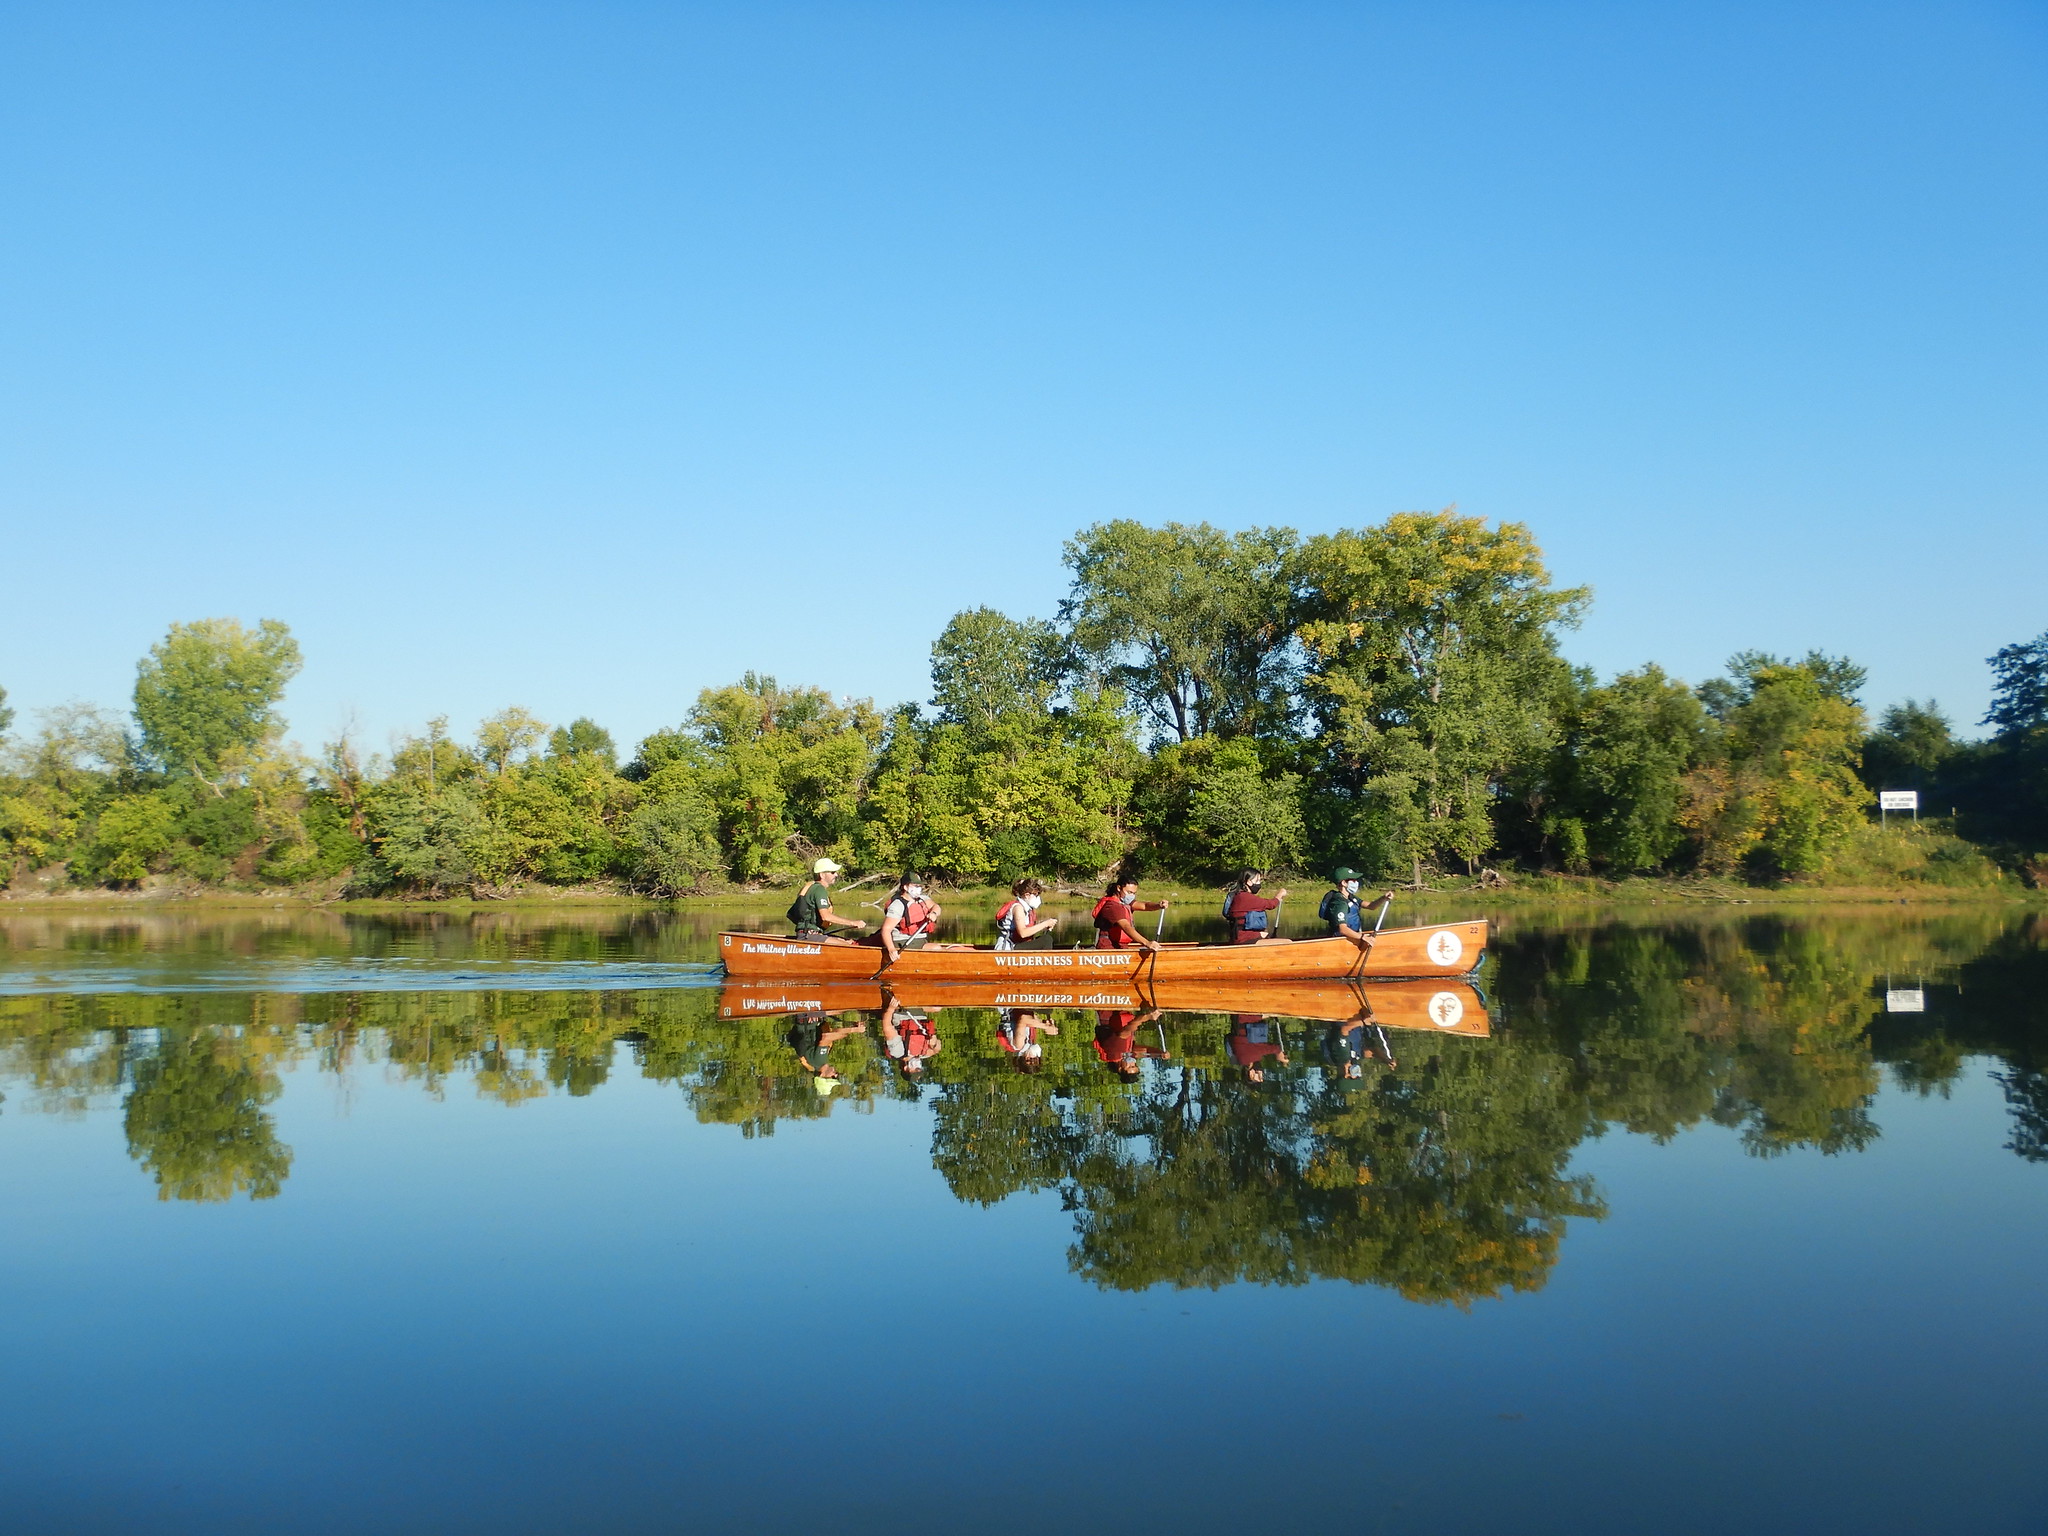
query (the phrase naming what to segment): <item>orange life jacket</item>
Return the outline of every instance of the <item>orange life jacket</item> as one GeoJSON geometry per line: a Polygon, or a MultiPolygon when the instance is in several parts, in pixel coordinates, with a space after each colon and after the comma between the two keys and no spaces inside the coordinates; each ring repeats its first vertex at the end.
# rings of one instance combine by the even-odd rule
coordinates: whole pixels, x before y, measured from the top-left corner
{"type": "Polygon", "coordinates": [[[902,904],[903,914],[897,925],[897,933],[901,939],[913,938],[920,934],[932,932],[935,927],[935,920],[932,915],[935,903],[923,898],[914,901],[900,896],[895,899],[902,904]]]}

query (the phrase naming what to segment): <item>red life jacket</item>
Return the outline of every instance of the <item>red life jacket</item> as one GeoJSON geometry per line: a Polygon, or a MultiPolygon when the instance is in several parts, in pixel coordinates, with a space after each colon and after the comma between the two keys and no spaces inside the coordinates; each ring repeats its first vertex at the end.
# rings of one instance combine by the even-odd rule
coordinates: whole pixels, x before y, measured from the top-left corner
{"type": "Polygon", "coordinates": [[[903,905],[903,916],[899,919],[896,930],[900,938],[906,939],[930,932],[935,928],[935,921],[932,915],[934,903],[922,898],[915,901],[900,896],[895,899],[903,905]]]}

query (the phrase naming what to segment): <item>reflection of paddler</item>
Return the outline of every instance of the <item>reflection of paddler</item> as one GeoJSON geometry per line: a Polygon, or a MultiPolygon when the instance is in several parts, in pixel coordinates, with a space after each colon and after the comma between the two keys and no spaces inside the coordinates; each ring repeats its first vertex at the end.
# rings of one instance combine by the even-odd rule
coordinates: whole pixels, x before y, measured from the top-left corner
{"type": "Polygon", "coordinates": [[[1099,1058],[1122,1078],[1134,1082],[1140,1075],[1142,1058],[1168,1059],[1171,1055],[1163,1046],[1156,1048],[1142,1045],[1136,1040],[1137,1029],[1159,1016],[1159,1009],[1148,1009],[1142,1013],[1126,1010],[1097,1010],[1098,1021],[1094,1035],[1094,1048],[1099,1058]]]}
{"type": "Polygon", "coordinates": [[[1280,1024],[1265,1015],[1239,1014],[1233,1016],[1232,1027],[1227,1040],[1227,1048],[1235,1064],[1244,1070],[1248,1081],[1259,1082],[1264,1080],[1263,1062],[1270,1057],[1285,1065],[1289,1061],[1280,1024]]]}
{"type": "Polygon", "coordinates": [[[1058,1035],[1058,1028],[1031,1010],[1010,1008],[999,1015],[998,1028],[998,1041],[1004,1051],[1011,1055],[1016,1070],[1023,1073],[1036,1073],[1044,1069],[1043,1047],[1037,1037],[1041,1034],[1058,1035]]]}
{"type": "Polygon", "coordinates": [[[836,1028],[828,1027],[827,1015],[820,1011],[808,1011],[795,1016],[785,1038],[802,1068],[810,1077],[819,1094],[829,1094],[839,1085],[837,1069],[829,1061],[830,1050],[841,1040],[864,1032],[865,1024],[844,1025],[836,1028]]]}
{"type": "Polygon", "coordinates": [[[916,1075],[924,1070],[927,1059],[940,1051],[942,1044],[929,1017],[902,1006],[891,992],[887,995],[880,1023],[887,1055],[897,1062],[906,1074],[916,1075]]]}

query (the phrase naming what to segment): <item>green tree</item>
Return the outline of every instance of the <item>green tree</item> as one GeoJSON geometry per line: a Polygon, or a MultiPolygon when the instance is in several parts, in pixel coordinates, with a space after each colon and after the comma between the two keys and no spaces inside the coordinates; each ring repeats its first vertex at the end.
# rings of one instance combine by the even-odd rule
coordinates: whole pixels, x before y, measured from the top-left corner
{"type": "Polygon", "coordinates": [[[600,761],[607,767],[615,767],[617,758],[616,745],[610,733],[587,717],[580,717],[567,726],[556,728],[549,737],[548,753],[551,758],[583,757],[600,761]]]}
{"type": "Polygon", "coordinates": [[[1545,752],[1554,738],[1553,707],[1570,674],[1557,653],[1557,632],[1576,623],[1589,597],[1585,588],[1554,590],[1530,531],[1518,523],[1498,526],[1448,512],[1398,514],[1380,526],[1312,538],[1300,563],[1307,690],[1321,726],[1319,748],[1331,786],[1348,802],[1350,826],[1342,830],[1358,858],[1384,869],[1450,859],[1472,864],[1494,844],[1493,807],[1501,781],[1545,752]]]}
{"type": "Polygon", "coordinates": [[[512,706],[486,718],[479,726],[477,755],[493,774],[502,775],[519,759],[533,750],[547,735],[548,725],[521,707],[512,706]]]}
{"type": "Polygon", "coordinates": [[[1306,832],[1299,775],[1285,771],[1268,771],[1254,742],[1200,737],[1184,743],[1166,743],[1145,766],[1133,794],[1134,819],[1160,863],[1172,872],[1199,879],[1225,879],[1241,868],[1298,869],[1306,857],[1306,832]]]}
{"type": "Polygon", "coordinates": [[[932,696],[938,720],[987,734],[1007,722],[1045,720],[1066,668],[1063,643],[1055,628],[1039,620],[1013,621],[994,609],[984,607],[956,613],[932,649],[932,696]]]}
{"type": "Polygon", "coordinates": [[[11,744],[0,764],[0,842],[11,864],[35,869],[71,854],[82,830],[89,827],[99,808],[117,793],[129,772],[128,745],[120,725],[110,716],[89,706],[71,705],[39,712],[39,728],[31,739],[11,744]]]}
{"type": "Polygon", "coordinates": [[[1157,529],[1123,519],[1087,527],[1065,546],[1065,562],[1073,572],[1071,591],[1059,610],[1077,656],[1104,680],[1122,689],[1154,730],[1184,742],[1201,735],[1233,736],[1277,730],[1290,718],[1291,647],[1289,643],[1297,535],[1286,529],[1251,529],[1234,535],[1205,524],[1169,523],[1157,529]]]}
{"type": "Polygon", "coordinates": [[[221,789],[220,779],[238,776],[252,758],[273,746],[283,727],[276,710],[285,689],[302,665],[299,647],[283,623],[266,619],[253,631],[230,619],[210,619],[175,625],[139,664],[133,706],[144,754],[170,774],[188,773],[221,789]]]}
{"type": "Polygon", "coordinates": [[[2048,631],[2031,641],[2004,646],[1989,659],[1994,678],[1993,703],[1982,721],[2001,735],[2013,735],[2048,728],[2048,631]]]}
{"type": "Polygon", "coordinates": [[[634,884],[659,895],[676,896],[695,891],[722,870],[723,856],[717,838],[718,814],[709,796],[694,784],[685,782],[640,806],[626,821],[623,840],[634,884]]]}
{"type": "Polygon", "coordinates": [[[7,692],[4,687],[0,687],[0,736],[4,736],[10,728],[15,717],[15,711],[6,704],[7,692]]]}
{"type": "Polygon", "coordinates": [[[470,887],[479,876],[473,856],[488,838],[491,828],[474,789],[462,782],[433,787],[417,778],[395,778],[380,785],[369,801],[366,823],[377,865],[365,872],[364,884],[371,888],[394,884],[432,896],[470,887]]]}
{"type": "Polygon", "coordinates": [[[826,690],[810,687],[784,688],[772,677],[748,672],[737,685],[702,691],[685,727],[702,753],[702,784],[719,811],[721,839],[731,877],[743,881],[791,878],[821,850],[840,849],[850,853],[868,770],[883,729],[883,719],[868,700],[837,702],[826,690]]]}
{"type": "Polygon", "coordinates": [[[1957,749],[1948,719],[1931,699],[1925,703],[1910,699],[1886,709],[1877,728],[1863,743],[1861,776],[1870,790],[1913,789],[1926,793],[1932,790],[1939,775],[1957,749]]]}
{"type": "Polygon", "coordinates": [[[110,802],[99,814],[88,859],[100,878],[120,883],[135,884],[149,874],[153,863],[170,848],[177,830],[178,818],[172,801],[162,793],[127,795],[110,802]]]}
{"type": "Polygon", "coordinates": [[[1693,691],[1652,665],[1617,676],[1610,685],[1581,689],[1565,707],[1559,736],[1543,776],[1538,823],[1567,869],[1599,868],[1622,874],[1662,868],[1684,845],[1685,775],[1697,765],[1708,743],[1708,716],[1693,691]]]}
{"type": "Polygon", "coordinates": [[[1736,657],[1717,757],[1687,777],[1687,806],[1681,817],[1695,837],[1700,864],[1709,870],[1730,871],[1746,863],[1759,874],[1806,875],[1817,873],[1865,817],[1866,793],[1858,774],[1867,723],[1862,709],[1841,691],[1846,677],[1860,678],[1862,670],[1838,659],[1809,657],[1806,662],[1753,661],[1755,652],[1736,657]]]}

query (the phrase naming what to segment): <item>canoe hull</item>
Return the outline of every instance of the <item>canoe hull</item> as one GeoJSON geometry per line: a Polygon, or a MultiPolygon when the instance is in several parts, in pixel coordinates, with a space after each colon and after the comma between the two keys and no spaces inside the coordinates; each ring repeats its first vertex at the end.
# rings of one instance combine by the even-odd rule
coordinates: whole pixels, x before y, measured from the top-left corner
{"type": "MultiPolygon", "coordinates": [[[[1468,974],[1482,959],[1489,929],[1484,919],[1382,931],[1366,951],[1342,938],[1305,940],[1288,943],[1166,946],[1158,951],[1081,949],[927,949],[904,952],[887,971],[889,981],[1021,982],[1089,985],[1098,982],[1241,981],[1367,978],[1446,978],[1468,974]]],[[[728,975],[737,979],[871,980],[883,975],[884,952],[872,944],[834,943],[757,933],[725,932],[720,935],[720,958],[728,975]]]]}

